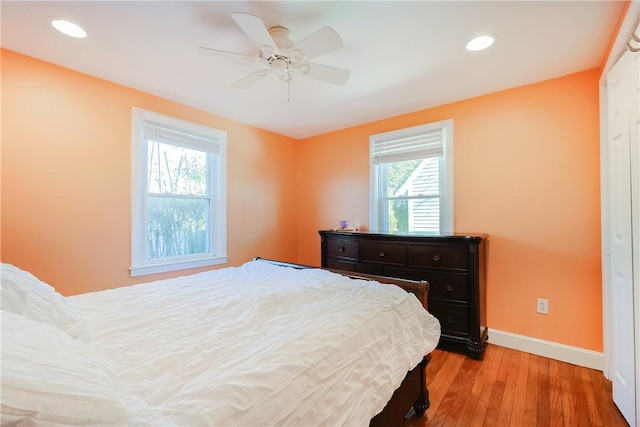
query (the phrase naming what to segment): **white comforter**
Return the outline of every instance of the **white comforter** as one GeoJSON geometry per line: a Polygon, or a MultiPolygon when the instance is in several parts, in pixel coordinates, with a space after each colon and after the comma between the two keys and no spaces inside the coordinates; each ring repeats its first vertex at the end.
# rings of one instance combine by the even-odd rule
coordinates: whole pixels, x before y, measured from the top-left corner
{"type": "Polygon", "coordinates": [[[123,397],[130,409],[130,425],[303,426],[366,426],[374,415],[381,411],[408,371],[415,367],[437,344],[440,332],[439,322],[424,310],[416,298],[397,287],[350,279],[322,270],[296,270],[254,261],[237,268],[229,268],[173,279],[71,297],[72,301],[85,312],[93,343],[110,361],[119,381],[123,397]]]}

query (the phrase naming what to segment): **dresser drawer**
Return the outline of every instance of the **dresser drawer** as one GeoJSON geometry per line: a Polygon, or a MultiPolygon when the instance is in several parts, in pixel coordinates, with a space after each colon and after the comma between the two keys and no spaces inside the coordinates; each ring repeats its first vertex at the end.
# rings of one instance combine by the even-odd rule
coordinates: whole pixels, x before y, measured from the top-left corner
{"type": "Polygon", "coordinates": [[[336,259],[329,259],[329,257],[326,261],[326,268],[346,271],[351,272],[373,274],[380,275],[384,272],[382,266],[378,265],[369,265],[338,260],[336,259]]]}
{"type": "Polygon", "coordinates": [[[434,299],[452,300],[468,302],[468,274],[444,273],[434,273],[430,271],[402,268],[386,268],[384,273],[390,276],[414,280],[425,280],[429,282],[429,299],[436,298],[434,299]]]}
{"type": "Polygon", "coordinates": [[[407,261],[407,245],[403,243],[393,243],[362,240],[362,261],[390,264],[406,265],[407,261]]]}
{"type": "Polygon", "coordinates": [[[451,304],[429,301],[428,306],[428,311],[440,321],[442,334],[457,334],[464,335],[469,333],[469,326],[468,307],[451,304]]]}
{"type": "Polygon", "coordinates": [[[438,274],[428,273],[425,277],[430,284],[429,297],[431,298],[462,301],[468,301],[468,276],[465,274],[438,274]]]}
{"type": "Polygon", "coordinates": [[[443,268],[468,269],[468,259],[467,248],[464,246],[449,246],[433,244],[434,245],[425,244],[421,245],[413,244],[409,244],[409,265],[413,267],[434,267],[443,268]]]}
{"type": "Polygon", "coordinates": [[[353,259],[358,260],[360,256],[360,244],[358,240],[347,238],[337,238],[327,237],[326,244],[327,256],[332,257],[336,257],[349,258],[353,259]]]}

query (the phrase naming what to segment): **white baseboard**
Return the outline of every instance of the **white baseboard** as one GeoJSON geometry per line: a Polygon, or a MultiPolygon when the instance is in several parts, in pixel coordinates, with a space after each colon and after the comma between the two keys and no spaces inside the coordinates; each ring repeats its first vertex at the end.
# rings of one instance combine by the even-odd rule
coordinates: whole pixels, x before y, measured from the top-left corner
{"type": "Polygon", "coordinates": [[[488,334],[488,342],[492,344],[517,350],[585,367],[602,371],[604,366],[604,357],[603,353],[543,340],[493,329],[489,329],[488,334]]]}

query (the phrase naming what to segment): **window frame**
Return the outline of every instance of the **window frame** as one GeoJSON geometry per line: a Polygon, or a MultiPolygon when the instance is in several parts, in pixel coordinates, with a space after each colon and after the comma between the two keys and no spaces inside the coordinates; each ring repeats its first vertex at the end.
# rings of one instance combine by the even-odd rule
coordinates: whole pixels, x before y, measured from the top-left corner
{"type": "MultiPolygon", "coordinates": [[[[369,144],[370,198],[369,205],[369,222],[371,231],[388,232],[388,214],[387,201],[391,199],[385,195],[388,188],[386,176],[386,166],[375,164],[374,159],[374,146],[383,141],[406,138],[437,129],[442,129],[442,155],[439,162],[440,209],[439,226],[439,234],[454,234],[454,182],[453,135],[453,118],[440,121],[391,131],[369,136],[369,144]]],[[[407,200],[416,197],[406,197],[407,200]]]]}
{"type": "Polygon", "coordinates": [[[226,214],[227,187],[226,182],[226,149],[227,133],[223,131],[139,108],[132,107],[131,159],[131,260],[130,273],[131,277],[223,264],[228,260],[226,242],[227,227],[226,214]],[[187,144],[177,144],[175,145],[207,153],[207,178],[208,184],[209,210],[208,225],[209,251],[203,253],[153,259],[149,259],[147,245],[147,201],[149,194],[147,190],[148,154],[148,145],[144,135],[144,121],[152,121],[187,133],[210,138],[213,144],[210,151],[200,146],[191,146],[187,144]]]}

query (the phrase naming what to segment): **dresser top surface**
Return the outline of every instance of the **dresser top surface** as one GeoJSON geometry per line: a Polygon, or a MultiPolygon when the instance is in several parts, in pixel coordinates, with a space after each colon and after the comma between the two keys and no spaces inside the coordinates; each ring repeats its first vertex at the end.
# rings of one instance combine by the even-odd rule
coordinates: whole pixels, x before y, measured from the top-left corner
{"type": "Polygon", "coordinates": [[[416,239],[422,240],[423,239],[433,240],[444,239],[451,240],[478,241],[484,240],[488,238],[488,234],[480,233],[461,233],[439,234],[423,232],[402,232],[386,233],[371,231],[352,231],[330,230],[319,230],[320,235],[331,234],[350,236],[356,236],[386,239],[407,239],[411,240],[416,239]]]}

